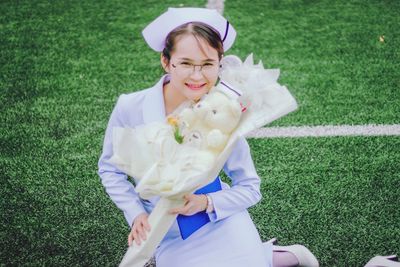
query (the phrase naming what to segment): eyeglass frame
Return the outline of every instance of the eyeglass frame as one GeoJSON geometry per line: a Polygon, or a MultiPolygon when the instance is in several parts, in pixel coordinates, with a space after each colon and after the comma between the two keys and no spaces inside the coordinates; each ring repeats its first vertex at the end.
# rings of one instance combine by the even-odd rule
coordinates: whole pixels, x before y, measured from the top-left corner
{"type": "MultiPolygon", "coordinates": [[[[213,68],[215,65],[216,69],[217,67],[220,68],[221,66],[221,65],[209,63],[200,64],[193,64],[189,62],[185,63],[188,65],[190,65],[191,69],[190,73],[186,73],[189,75],[195,73],[196,67],[199,67],[199,72],[205,75],[204,71],[203,70],[204,67],[208,65],[206,64],[211,64],[213,68]]],[[[180,64],[181,67],[185,61],[181,62],[176,63],[179,65],[177,65],[176,65],[173,63],[171,63],[171,65],[174,69],[178,69],[179,72],[179,67],[180,64]]]]}

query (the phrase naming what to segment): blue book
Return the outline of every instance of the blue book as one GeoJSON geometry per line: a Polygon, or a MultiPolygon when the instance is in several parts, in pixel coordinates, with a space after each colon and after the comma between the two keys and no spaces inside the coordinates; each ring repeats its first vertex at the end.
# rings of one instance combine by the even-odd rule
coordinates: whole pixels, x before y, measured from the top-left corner
{"type": "MultiPolygon", "coordinates": [[[[181,235],[182,239],[185,240],[194,232],[210,221],[208,214],[204,211],[202,211],[190,216],[178,215],[177,220],[181,235]]],[[[194,194],[205,194],[218,191],[222,189],[220,180],[219,175],[214,181],[207,185],[201,188],[194,192],[194,194]]]]}

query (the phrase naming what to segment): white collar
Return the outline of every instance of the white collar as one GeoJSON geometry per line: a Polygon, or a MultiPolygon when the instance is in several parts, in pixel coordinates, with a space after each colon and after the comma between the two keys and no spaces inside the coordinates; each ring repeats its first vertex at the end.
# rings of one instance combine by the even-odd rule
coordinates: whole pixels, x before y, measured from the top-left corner
{"type": "Polygon", "coordinates": [[[170,80],[169,74],[165,74],[167,75],[162,76],[160,80],[153,87],[149,89],[149,91],[146,95],[143,104],[143,117],[144,123],[147,123],[164,120],[166,115],[165,112],[165,107],[163,91],[163,86],[166,82],[170,80]]]}

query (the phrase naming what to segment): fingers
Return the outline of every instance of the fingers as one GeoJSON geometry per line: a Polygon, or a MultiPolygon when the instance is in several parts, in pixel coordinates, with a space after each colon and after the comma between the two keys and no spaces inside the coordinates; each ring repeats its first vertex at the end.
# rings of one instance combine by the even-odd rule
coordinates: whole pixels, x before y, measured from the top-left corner
{"type": "Polygon", "coordinates": [[[138,227],[137,231],[138,235],[140,238],[140,239],[145,240],[146,240],[146,235],[143,224],[140,224],[138,227]]]}
{"type": "Polygon", "coordinates": [[[186,202],[188,202],[192,199],[192,195],[190,194],[185,194],[187,195],[183,195],[185,196],[183,197],[186,202]]]}
{"type": "Polygon", "coordinates": [[[152,230],[151,229],[150,225],[148,221],[149,220],[145,220],[143,226],[144,224],[144,228],[148,231],[152,230]]]}
{"type": "Polygon", "coordinates": [[[133,239],[133,235],[131,231],[128,236],[128,246],[131,246],[132,244],[133,239]]]}
{"type": "Polygon", "coordinates": [[[185,205],[181,207],[174,208],[169,211],[172,214],[180,214],[184,215],[189,216],[194,214],[205,210],[207,206],[207,200],[205,195],[186,194],[186,195],[182,196],[185,201],[185,205]]]}
{"type": "Polygon", "coordinates": [[[178,214],[187,215],[188,211],[189,213],[189,208],[190,208],[188,204],[187,204],[184,206],[180,207],[171,209],[169,212],[172,214],[178,214]]]}
{"type": "Polygon", "coordinates": [[[135,241],[137,245],[140,245],[140,241],[137,237],[137,234],[136,229],[132,229],[129,235],[128,236],[128,246],[130,246],[134,243],[132,242],[135,241]]]}
{"type": "Polygon", "coordinates": [[[128,245],[131,246],[134,240],[137,245],[141,245],[141,242],[147,239],[146,230],[149,231],[150,231],[150,226],[147,219],[146,219],[138,221],[134,224],[129,235],[128,236],[128,245]]]}
{"type": "Polygon", "coordinates": [[[137,245],[141,245],[141,241],[144,240],[146,240],[146,236],[145,233],[137,228],[133,229],[132,230],[128,237],[128,245],[131,246],[134,240],[137,245]]]}
{"type": "Polygon", "coordinates": [[[133,239],[137,245],[140,245],[141,244],[141,240],[140,240],[136,229],[135,229],[132,234],[133,235],[133,239]]]}

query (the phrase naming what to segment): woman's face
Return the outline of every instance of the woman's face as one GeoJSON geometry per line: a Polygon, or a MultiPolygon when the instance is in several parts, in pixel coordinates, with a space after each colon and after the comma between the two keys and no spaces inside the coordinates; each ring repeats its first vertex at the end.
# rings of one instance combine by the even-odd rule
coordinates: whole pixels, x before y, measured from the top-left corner
{"type": "Polygon", "coordinates": [[[171,58],[169,62],[163,56],[161,61],[164,68],[170,75],[170,86],[177,98],[184,100],[188,99],[196,101],[200,99],[205,94],[215,85],[218,78],[219,66],[219,59],[217,50],[210,46],[205,40],[198,38],[198,41],[192,34],[187,34],[177,38],[174,48],[174,50],[171,54],[171,58]]]}

